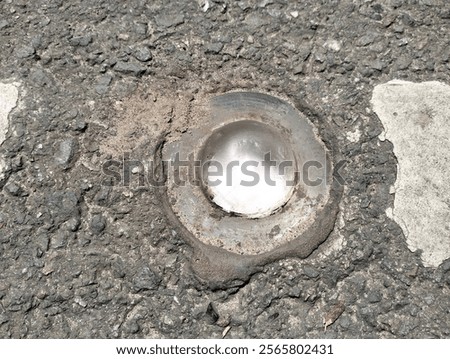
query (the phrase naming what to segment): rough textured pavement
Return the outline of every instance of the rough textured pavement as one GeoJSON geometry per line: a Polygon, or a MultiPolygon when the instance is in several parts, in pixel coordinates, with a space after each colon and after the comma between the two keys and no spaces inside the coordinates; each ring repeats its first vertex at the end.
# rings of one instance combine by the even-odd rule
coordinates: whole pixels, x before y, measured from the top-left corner
{"type": "Polygon", "coordinates": [[[450,5],[445,0],[329,1],[202,1],[46,1],[0,0],[0,89],[15,82],[20,97],[5,123],[1,112],[0,184],[0,338],[66,338],[221,337],[225,330],[228,338],[268,337],[299,338],[434,338],[450,336],[450,259],[437,266],[424,266],[420,251],[411,252],[400,226],[385,213],[395,204],[392,189],[398,172],[392,142],[378,139],[384,128],[370,105],[374,87],[397,78],[413,82],[436,81],[450,84],[448,34],[450,30],[450,5]],[[149,155],[163,126],[179,108],[207,93],[221,93],[232,89],[259,90],[288,98],[294,93],[319,114],[314,124],[333,133],[347,162],[345,169],[346,184],[335,229],[328,240],[306,260],[290,258],[269,264],[246,283],[213,292],[191,273],[189,258],[191,250],[169,224],[152,187],[139,185],[135,175],[129,187],[119,186],[101,169],[106,160],[122,160],[125,152],[137,157],[149,155]]]}

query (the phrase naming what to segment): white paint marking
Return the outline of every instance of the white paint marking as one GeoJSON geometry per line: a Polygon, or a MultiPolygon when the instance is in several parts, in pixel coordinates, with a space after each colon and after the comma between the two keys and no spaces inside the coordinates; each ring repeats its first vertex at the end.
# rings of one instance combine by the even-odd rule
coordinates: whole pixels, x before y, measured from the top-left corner
{"type": "Polygon", "coordinates": [[[434,267],[440,265],[445,259],[450,258],[450,105],[450,86],[439,82],[414,83],[395,80],[375,87],[372,98],[373,108],[383,124],[386,132],[379,138],[384,141],[384,136],[394,144],[394,152],[398,160],[398,173],[395,185],[395,195],[394,208],[388,210],[387,214],[401,226],[407,239],[407,244],[412,251],[422,249],[422,258],[424,265],[434,267]]]}
{"type": "MultiPolygon", "coordinates": [[[[0,147],[5,140],[9,127],[9,121],[8,117],[12,109],[16,107],[18,98],[18,91],[16,83],[0,83],[0,147]]],[[[4,158],[0,157],[0,180],[4,180],[4,173],[6,166],[4,158]]]]}
{"type": "Polygon", "coordinates": [[[8,117],[12,109],[16,107],[18,98],[18,90],[16,84],[6,83],[0,83],[0,145],[4,143],[9,126],[9,122],[8,117]]]}

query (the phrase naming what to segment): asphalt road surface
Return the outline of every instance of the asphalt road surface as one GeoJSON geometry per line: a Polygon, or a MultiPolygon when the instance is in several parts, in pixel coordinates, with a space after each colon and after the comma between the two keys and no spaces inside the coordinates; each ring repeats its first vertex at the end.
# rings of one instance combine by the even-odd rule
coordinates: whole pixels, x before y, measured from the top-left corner
{"type": "MultiPolygon", "coordinates": [[[[325,1],[250,0],[246,1],[148,1],[0,0],[0,338],[221,338],[225,332],[227,338],[441,338],[450,336],[449,196],[446,187],[448,160],[448,129],[448,86],[450,82],[450,5],[447,0],[325,1]],[[182,120],[191,103],[232,90],[258,91],[288,99],[299,98],[318,115],[311,121],[323,136],[333,135],[346,165],[342,172],[346,182],[334,228],[327,240],[305,259],[289,257],[266,264],[250,277],[215,289],[192,271],[192,249],[178,229],[170,223],[153,186],[139,185],[137,169],[127,186],[104,172],[104,162],[147,157],[169,124],[182,120]],[[413,91],[407,102],[400,94],[415,85],[385,85],[395,79],[410,83],[435,82],[413,91]],[[422,167],[428,154],[436,154],[431,171],[422,167]],[[393,112],[398,113],[402,125],[393,120],[393,112]],[[425,107],[414,106],[425,98],[425,107]],[[406,179],[418,177],[412,186],[406,179]]],[[[182,131],[201,120],[193,114],[182,131]]]]}

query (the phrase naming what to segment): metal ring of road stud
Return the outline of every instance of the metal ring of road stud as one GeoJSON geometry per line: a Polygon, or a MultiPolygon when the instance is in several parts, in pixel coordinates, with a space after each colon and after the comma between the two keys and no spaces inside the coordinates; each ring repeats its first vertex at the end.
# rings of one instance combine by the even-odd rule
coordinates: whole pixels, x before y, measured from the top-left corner
{"type": "Polygon", "coordinates": [[[234,280],[244,280],[264,264],[286,256],[306,257],[328,236],[334,225],[341,191],[333,176],[333,157],[329,149],[319,137],[313,125],[303,113],[287,102],[271,95],[254,92],[231,92],[211,97],[204,106],[202,118],[189,128],[175,136],[166,136],[158,148],[155,159],[159,162],[166,185],[159,190],[166,212],[183,237],[194,249],[192,265],[195,271],[200,277],[217,285],[234,280]]]}

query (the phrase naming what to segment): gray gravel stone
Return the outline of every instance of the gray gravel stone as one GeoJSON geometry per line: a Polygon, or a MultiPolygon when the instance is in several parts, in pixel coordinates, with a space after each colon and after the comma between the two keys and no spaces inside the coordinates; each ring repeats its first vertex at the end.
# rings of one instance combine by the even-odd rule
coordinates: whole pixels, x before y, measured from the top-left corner
{"type": "Polygon", "coordinates": [[[0,31],[8,27],[9,26],[9,22],[6,20],[2,19],[1,21],[0,19],[0,31]]]}
{"type": "Polygon", "coordinates": [[[87,122],[82,118],[77,118],[74,123],[73,125],[73,129],[76,131],[78,131],[82,132],[86,130],[87,126],[87,122]]]}
{"type": "Polygon", "coordinates": [[[356,43],[359,46],[367,46],[373,43],[374,41],[378,36],[378,34],[374,32],[370,32],[366,34],[358,39],[356,43]]]}
{"type": "Polygon", "coordinates": [[[67,232],[65,231],[58,231],[56,235],[55,236],[51,238],[50,245],[51,248],[56,249],[62,248],[66,247],[69,239],[69,236],[67,232]]]}
{"type": "Polygon", "coordinates": [[[109,87],[113,79],[113,76],[109,74],[107,74],[100,77],[99,78],[95,86],[95,90],[99,95],[103,95],[107,93],[109,89],[109,87]]]}
{"type": "Polygon", "coordinates": [[[91,220],[90,223],[90,229],[93,234],[99,234],[103,232],[106,227],[106,225],[107,223],[105,218],[100,214],[95,214],[97,215],[93,215],[91,220]]]}
{"type": "Polygon", "coordinates": [[[441,9],[440,16],[443,19],[450,19],[450,9],[441,9]]]}
{"type": "Polygon", "coordinates": [[[42,233],[36,237],[35,243],[37,247],[42,253],[47,251],[49,247],[50,241],[49,237],[47,233],[42,233]]]}
{"type": "Polygon", "coordinates": [[[71,39],[70,40],[70,44],[73,46],[79,46],[84,47],[89,45],[93,40],[93,38],[91,34],[86,34],[84,35],[79,36],[75,36],[71,39]]]}
{"type": "Polygon", "coordinates": [[[17,184],[13,183],[9,183],[4,187],[8,192],[9,193],[14,196],[18,196],[20,193],[20,188],[17,184]]]}
{"type": "Polygon", "coordinates": [[[412,62],[412,58],[411,58],[408,56],[402,56],[400,57],[399,57],[396,63],[397,69],[400,70],[404,70],[408,69],[412,62]]]}
{"type": "Polygon", "coordinates": [[[135,76],[141,76],[146,70],[146,68],[138,64],[129,62],[119,61],[115,64],[114,69],[115,71],[126,74],[131,74],[135,76]]]}
{"type": "Polygon", "coordinates": [[[444,273],[449,272],[450,272],[450,259],[449,259],[445,261],[440,265],[441,269],[444,273]]]}
{"type": "Polygon", "coordinates": [[[148,290],[157,290],[161,282],[161,277],[148,267],[145,266],[138,272],[134,278],[133,283],[134,288],[136,292],[148,290]]]}
{"type": "Polygon", "coordinates": [[[368,298],[369,303],[377,303],[381,301],[382,297],[381,293],[375,290],[371,290],[373,291],[370,291],[367,298],[368,298]]]}
{"type": "Polygon", "coordinates": [[[33,47],[29,46],[24,46],[19,48],[18,48],[16,52],[16,56],[22,59],[30,58],[34,56],[35,54],[35,50],[33,47]]]}
{"type": "Polygon", "coordinates": [[[210,43],[206,45],[206,53],[218,54],[222,50],[224,46],[223,44],[219,42],[214,42],[216,43],[210,43]]]}
{"type": "Polygon", "coordinates": [[[66,221],[70,218],[77,217],[79,216],[79,210],[78,206],[79,200],[79,196],[75,192],[70,190],[64,191],[55,191],[53,190],[49,192],[47,200],[48,206],[51,212],[53,221],[58,225],[59,224],[66,221]]]}
{"type": "Polygon", "coordinates": [[[133,52],[134,57],[138,60],[142,62],[146,62],[151,60],[152,59],[152,55],[149,49],[146,47],[141,46],[141,47],[136,48],[133,52]]]}
{"type": "Polygon", "coordinates": [[[378,59],[376,60],[371,62],[370,64],[371,68],[376,70],[381,71],[386,67],[386,65],[382,60],[378,59]]]}
{"type": "Polygon", "coordinates": [[[184,23],[184,16],[181,14],[169,15],[171,14],[163,14],[156,16],[155,19],[157,25],[166,28],[173,27],[181,24],[184,23]]]}
{"type": "Polygon", "coordinates": [[[303,74],[305,73],[305,67],[306,67],[304,63],[298,65],[294,68],[293,73],[294,75],[303,74]]]}
{"type": "Polygon", "coordinates": [[[41,86],[52,85],[53,83],[52,79],[51,78],[43,69],[39,68],[35,69],[33,69],[30,73],[30,78],[34,83],[37,86],[41,86]]]}
{"type": "Polygon", "coordinates": [[[8,315],[7,317],[6,313],[2,312],[1,314],[0,312],[0,325],[8,322],[9,320],[8,315]]]}
{"type": "Polygon", "coordinates": [[[317,278],[319,275],[320,274],[314,267],[310,266],[304,266],[303,268],[303,272],[307,277],[312,278],[317,278]]]}
{"type": "Polygon", "coordinates": [[[59,148],[55,156],[55,158],[56,162],[64,168],[68,168],[74,156],[76,149],[77,143],[75,139],[67,139],[59,143],[59,148]]]}
{"type": "Polygon", "coordinates": [[[77,217],[73,217],[75,218],[71,218],[67,221],[66,226],[70,231],[75,232],[78,230],[81,223],[80,219],[77,217]]]}

